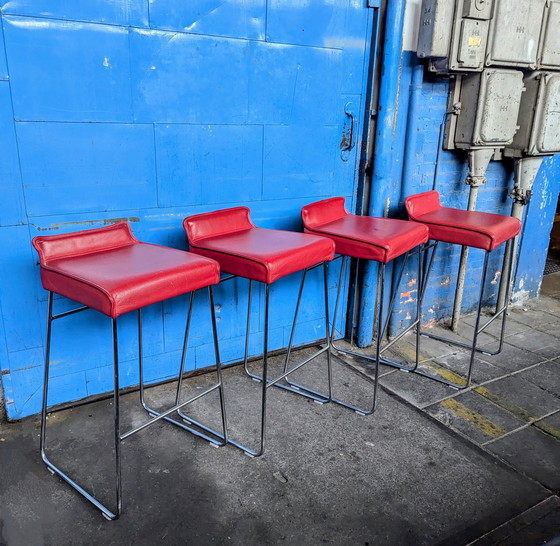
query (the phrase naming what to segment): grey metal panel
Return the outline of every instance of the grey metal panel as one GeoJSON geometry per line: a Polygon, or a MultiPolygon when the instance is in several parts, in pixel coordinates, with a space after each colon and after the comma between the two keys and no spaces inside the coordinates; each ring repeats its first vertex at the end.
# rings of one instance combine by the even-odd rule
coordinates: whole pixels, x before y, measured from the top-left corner
{"type": "Polygon", "coordinates": [[[546,0],[498,0],[495,8],[493,17],[491,21],[490,32],[491,39],[489,44],[486,65],[491,66],[495,65],[536,67],[538,46],[546,0]]]}
{"type": "Polygon", "coordinates": [[[479,131],[475,131],[474,144],[506,143],[511,142],[517,129],[517,119],[523,88],[523,73],[519,71],[493,70],[488,70],[483,73],[482,81],[486,82],[484,96],[481,92],[480,117],[477,127],[479,131]]]}
{"type": "Polygon", "coordinates": [[[502,69],[486,69],[485,72],[463,76],[460,99],[461,103],[461,110],[458,116],[455,143],[457,147],[467,149],[487,146],[498,147],[503,146],[511,142],[517,129],[517,120],[523,88],[523,73],[519,71],[502,69]]]}
{"type": "Polygon", "coordinates": [[[556,74],[546,74],[541,79],[541,89],[539,93],[538,98],[534,127],[533,131],[536,137],[534,149],[539,153],[553,153],[560,152],[560,75],[556,74]]]}
{"type": "Polygon", "coordinates": [[[550,0],[547,5],[546,22],[541,40],[539,52],[539,67],[545,68],[560,69],[560,2],[555,0],[550,0]]]}
{"type": "Polygon", "coordinates": [[[461,25],[461,29],[458,46],[457,59],[458,68],[463,68],[482,69],[484,62],[489,24],[488,21],[469,19],[464,19],[461,25]]]}
{"type": "Polygon", "coordinates": [[[465,0],[462,13],[464,17],[487,20],[491,18],[493,4],[493,0],[465,0]]]}
{"type": "Polygon", "coordinates": [[[451,0],[423,0],[421,12],[418,42],[417,53],[420,58],[431,57],[447,57],[449,54],[449,50],[453,20],[455,2],[451,0]]]}
{"type": "Polygon", "coordinates": [[[526,77],[524,82],[526,90],[522,98],[518,121],[520,128],[516,134],[513,141],[505,150],[505,154],[514,157],[544,155],[560,152],[560,74],[548,72],[534,72],[526,77]]]}

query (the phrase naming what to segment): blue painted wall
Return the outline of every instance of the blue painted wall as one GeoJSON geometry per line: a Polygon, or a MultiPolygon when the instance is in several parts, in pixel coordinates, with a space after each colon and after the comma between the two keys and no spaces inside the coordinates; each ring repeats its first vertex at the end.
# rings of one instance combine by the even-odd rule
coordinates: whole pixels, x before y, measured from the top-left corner
{"type": "MultiPolygon", "coordinates": [[[[299,209],[309,201],[343,194],[352,209],[357,189],[355,168],[361,135],[356,135],[355,151],[343,161],[338,150],[347,119],[343,108],[350,101],[358,117],[363,112],[373,11],[361,1],[207,0],[15,0],[2,2],[0,32],[0,170],[4,200],[0,216],[1,271],[0,300],[0,365],[8,418],[15,419],[40,411],[46,296],[40,284],[37,257],[29,242],[35,235],[68,232],[127,219],[140,240],[187,249],[181,222],[186,215],[238,205],[248,205],[257,226],[300,230],[299,209]]],[[[107,392],[112,388],[110,326],[108,319],[92,311],[54,324],[51,405],[107,392]]],[[[176,374],[186,312],[186,298],[178,298],[147,308],[144,323],[147,377],[155,382],[176,374]]],[[[229,362],[242,358],[247,282],[237,279],[217,288],[216,297],[222,357],[229,362]]],[[[299,276],[295,274],[273,286],[271,346],[286,346],[299,276]]],[[[191,339],[191,369],[213,363],[206,297],[198,296],[191,339]]],[[[307,343],[324,336],[319,271],[311,273],[309,292],[311,304],[302,316],[297,342],[307,343]]],[[[123,386],[137,383],[135,315],[121,317],[120,333],[123,386]]],[[[260,352],[262,298],[256,297],[252,311],[252,353],[260,352]]],[[[71,302],[56,298],[56,310],[71,308],[71,302]]],[[[337,265],[333,266],[331,291],[334,296],[337,265]]]]}
{"type": "MultiPolygon", "coordinates": [[[[351,211],[357,201],[357,153],[363,136],[358,133],[353,153],[343,161],[338,147],[347,123],[344,107],[350,102],[360,128],[364,120],[369,45],[375,16],[364,0],[87,0],[14,0],[1,3],[0,78],[0,170],[4,200],[0,215],[1,272],[0,297],[0,366],[8,417],[15,420],[40,410],[46,295],[40,284],[37,257],[30,243],[32,236],[78,230],[127,219],[140,240],[187,249],[180,221],[187,215],[241,204],[251,206],[254,222],[263,227],[300,230],[299,209],[309,201],[343,194],[351,211]]],[[[381,81],[393,81],[381,104],[376,161],[378,168],[372,187],[371,214],[383,215],[387,202],[390,216],[401,217],[404,196],[436,186],[447,205],[465,207],[468,195],[466,158],[458,154],[438,150],[439,133],[446,106],[448,84],[423,73],[413,51],[401,51],[403,1],[389,2],[389,22],[385,38],[389,62],[383,68],[381,81]]],[[[51,404],[76,400],[111,390],[110,321],[93,311],[55,323],[51,404]]],[[[548,158],[537,179],[524,230],[516,286],[517,299],[537,296],[560,182],[560,160],[548,158]]],[[[145,310],[144,329],[147,376],[152,382],[172,377],[177,369],[187,299],[176,298],[145,310]]],[[[216,297],[222,357],[228,363],[242,357],[247,283],[236,279],[217,288],[216,297]]],[[[438,260],[426,298],[426,321],[450,316],[458,250],[446,250],[438,260]]],[[[287,344],[298,274],[273,286],[271,346],[280,347],[287,344]]],[[[512,173],[500,163],[491,163],[487,184],[479,193],[478,210],[509,213],[512,173]]],[[[212,363],[205,296],[198,296],[191,341],[191,369],[212,363]]],[[[324,335],[319,277],[314,271],[309,288],[312,303],[303,315],[297,341],[306,344],[324,335]]],[[[120,331],[123,386],[137,383],[135,316],[122,316],[120,331]]],[[[394,326],[404,325],[415,312],[414,272],[408,271],[394,326]]],[[[473,273],[465,286],[464,309],[473,308],[481,257],[472,252],[468,264],[473,273]]],[[[252,354],[260,351],[262,293],[252,307],[252,354]]],[[[368,317],[376,291],[370,275],[361,317],[368,317]]],[[[369,344],[368,319],[361,331],[361,342],[369,344]]],[[[69,308],[72,302],[56,299],[57,310],[69,308]]],[[[499,286],[489,279],[490,302],[499,286]]],[[[332,267],[331,296],[335,292],[336,265],[332,267]]],[[[495,274],[501,266],[499,254],[491,265],[495,274]]]]}

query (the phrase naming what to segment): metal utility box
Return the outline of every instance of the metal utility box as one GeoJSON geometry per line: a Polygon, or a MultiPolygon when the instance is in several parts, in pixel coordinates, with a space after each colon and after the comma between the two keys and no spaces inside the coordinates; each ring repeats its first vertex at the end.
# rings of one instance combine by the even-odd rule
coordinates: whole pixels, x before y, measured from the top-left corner
{"type": "Polygon", "coordinates": [[[423,0],[421,10],[419,33],[417,51],[417,55],[421,58],[440,58],[448,56],[451,37],[451,30],[455,8],[454,1],[444,0],[423,0]]]}
{"type": "Polygon", "coordinates": [[[538,56],[538,64],[539,68],[552,69],[560,70],[560,1],[554,0],[548,0],[545,13],[545,21],[542,32],[538,56]]]}
{"type": "Polygon", "coordinates": [[[510,66],[536,68],[537,64],[537,56],[546,0],[497,0],[490,26],[486,62],[486,66],[510,66]]]}
{"type": "Polygon", "coordinates": [[[460,108],[456,121],[454,144],[456,148],[469,149],[484,147],[502,147],[511,142],[517,129],[517,121],[523,88],[523,73],[519,71],[503,69],[487,69],[480,73],[466,75],[462,77],[459,96],[460,108]]]}
{"type": "Polygon", "coordinates": [[[491,17],[494,0],[424,0],[422,6],[422,14],[419,32],[418,53],[419,58],[428,57],[432,59],[429,65],[430,70],[440,73],[451,71],[467,72],[472,71],[481,71],[484,67],[489,28],[489,21],[491,17]]]}
{"type": "Polygon", "coordinates": [[[505,155],[516,157],[554,154],[560,152],[560,73],[544,72],[536,72],[529,75],[525,80],[526,91],[523,95],[518,120],[519,129],[510,145],[504,151],[505,155]]]}

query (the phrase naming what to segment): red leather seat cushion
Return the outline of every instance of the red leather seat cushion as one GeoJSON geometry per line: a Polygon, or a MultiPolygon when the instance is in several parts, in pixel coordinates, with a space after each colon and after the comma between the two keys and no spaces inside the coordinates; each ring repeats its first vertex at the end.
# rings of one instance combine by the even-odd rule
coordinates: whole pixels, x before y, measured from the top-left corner
{"type": "Polygon", "coordinates": [[[34,237],[33,244],[39,253],[41,264],[41,277],[44,288],[62,295],[114,318],[124,313],[219,282],[219,265],[214,261],[179,250],[140,242],[133,236],[127,223],[122,222],[106,227],[67,234],[34,237]]]}
{"type": "Polygon", "coordinates": [[[282,277],[324,261],[332,260],[334,256],[334,243],[328,239],[307,234],[288,231],[266,229],[255,227],[249,219],[249,210],[244,206],[197,215],[186,218],[183,223],[189,242],[189,249],[193,252],[212,258],[219,262],[221,269],[226,272],[250,279],[267,283],[271,283],[282,277]]]}
{"type": "Polygon", "coordinates": [[[401,220],[351,215],[344,208],[344,198],[337,197],[306,205],[302,210],[302,216],[306,232],[313,233],[328,237],[336,243],[336,252],[343,255],[386,263],[428,240],[428,229],[424,226],[401,220]]]}
{"type": "Polygon", "coordinates": [[[516,236],[521,231],[521,220],[509,216],[477,211],[470,211],[440,206],[439,201],[439,194],[435,190],[411,196],[404,201],[410,218],[417,222],[421,222],[429,228],[429,238],[435,240],[479,248],[491,251],[504,242],[516,236]]]}

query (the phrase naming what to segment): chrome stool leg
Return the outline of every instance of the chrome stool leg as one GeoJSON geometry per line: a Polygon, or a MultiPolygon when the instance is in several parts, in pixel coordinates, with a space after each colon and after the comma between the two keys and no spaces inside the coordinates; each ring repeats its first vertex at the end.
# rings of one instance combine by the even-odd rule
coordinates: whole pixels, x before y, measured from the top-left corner
{"type": "MultiPolygon", "coordinates": [[[[258,457],[262,455],[265,449],[267,412],[267,391],[270,387],[275,386],[305,396],[321,403],[329,401],[331,389],[332,374],[329,350],[328,286],[327,281],[328,264],[326,262],[322,264],[324,268],[324,291],[326,314],[326,321],[327,347],[321,349],[287,371],[288,362],[292,349],[295,325],[293,322],[289,346],[288,346],[285,360],[283,373],[273,379],[268,378],[268,348],[270,293],[270,284],[265,284],[264,332],[263,337],[263,362],[262,377],[247,370],[248,352],[248,337],[246,337],[244,365],[245,370],[248,375],[261,383],[261,404],[260,437],[258,450],[254,450],[228,437],[228,443],[242,450],[251,457],[258,457]],[[310,389],[305,389],[309,392],[301,392],[298,388],[278,383],[283,379],[324,352],[327,352],[327,362],[329,385],[329,397],[319,394],[315,395],[310,389]]],[[[304,270],[297,301],[294,321],[297,321],[297,317],[307,270],[304,270]]],[[[246,336],[248,336],[250,327],[250,319],[248,313],[246,336]]],[[[252,286],[252,281],[250,281],[249,296],[251,302],[252,286]]]]}
{"type": "Polygon", "coordinates": [[[86,306],[62,313],[53,316],[53,300],[52,291],[48,292],[48,311],[43,393],[41,417],[40,450],[42,459],[52,473],[57,475],[61,478],[102,512],[107,519],[113,520],[118,518],[122,510],[121,464],[120,431],[119,384],[117,319],[112,319],[113,356],[114,374],[114,390],[113,394],[114,426],[115,468],[116,510],[112,511],[89,493],[58,467],[50,461],[47,455],[47,419],[49,374],[52,328],[52,321],[90,308],[86,306]]]}
{"type": "MultiPolygon", "coordinates": [[[[276,387],[298,394],[311,399],[320,404],[325,403],[329,401],[329,397],[312,389],[308,389],[293,383],[288,380],[288,375],[300,367],[309,362],[324,352],[327,352],[327,366],[329,381],[329,392],[331,389],[331,369],[330,356],[328,353],[328,347],[319,350],[299,364],[292,370],[288,371],[289,360],[291,355],[299,311],[301,302],[307,273],[311,268],[307,268],[302,271],[302,276],[299,288],[289,341],[284,362],[284,366],[283,375],[276,379],[285,379],[287,384],[279,383],[274,383],[276,387]]],[[[246,374],[256,381],[262,381],[262,377],[256,374],[252,373],[248,370],[248,344],[250,325],[250,306],[248,312],[247,326],[245,348],[244,366],[246,374]]],[[[326,332],[327,344],[329,343],[328,336],[330,325],[327,328],[328,320],[328,281],[327,277],[328,269],[328,263],[323,263],[324,279],[324,293],[326,324],[326,332]]],[[[249,306],[251,301],[252,283],[250,279],[249,290],[249,306]]]]}

